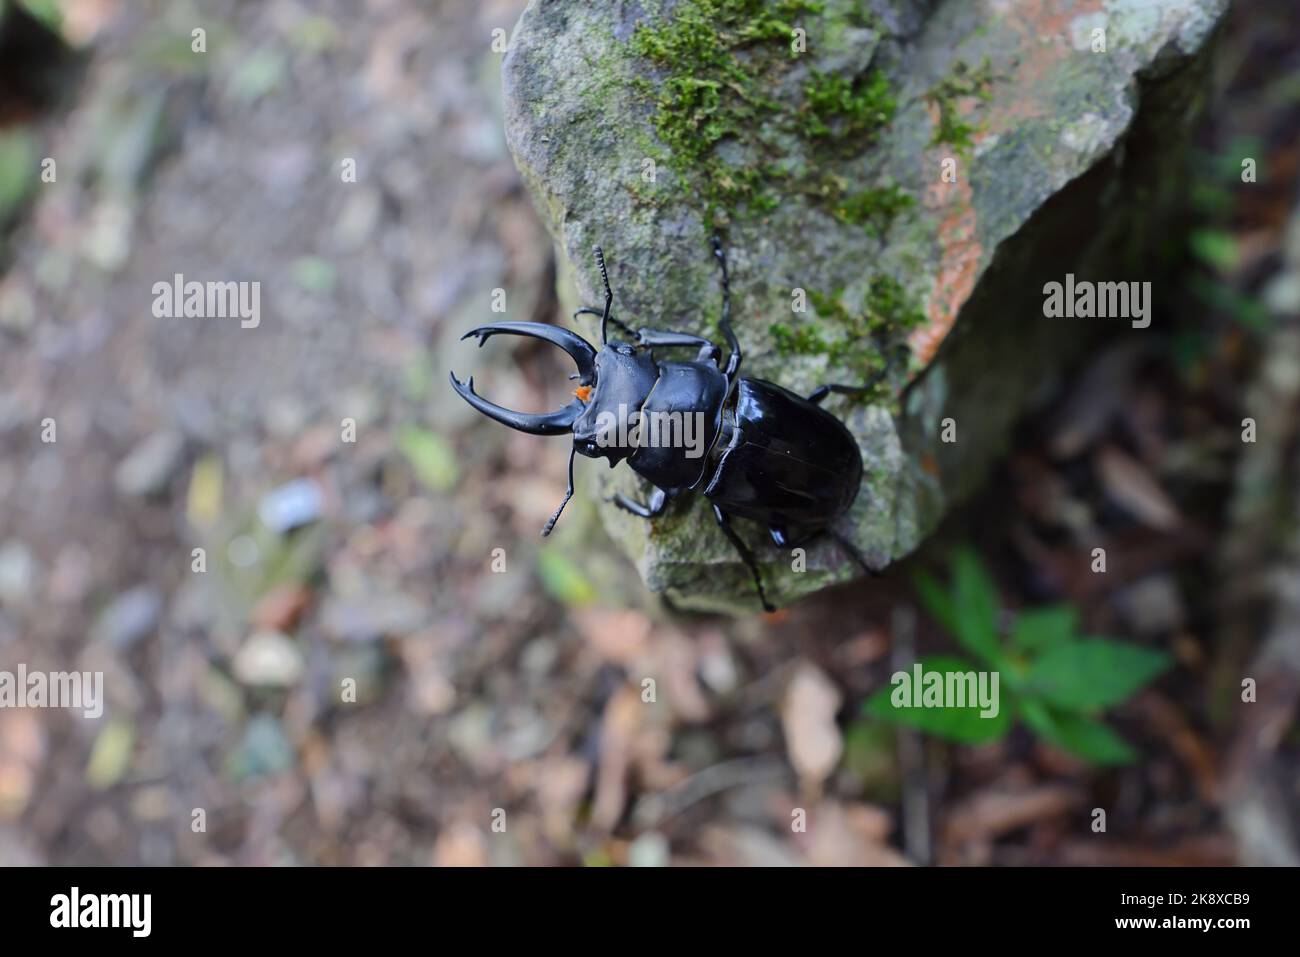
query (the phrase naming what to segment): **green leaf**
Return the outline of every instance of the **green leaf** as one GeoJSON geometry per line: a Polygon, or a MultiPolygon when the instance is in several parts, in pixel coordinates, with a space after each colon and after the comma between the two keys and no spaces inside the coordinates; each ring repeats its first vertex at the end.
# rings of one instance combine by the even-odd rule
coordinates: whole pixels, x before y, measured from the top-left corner
{"type": "Polygon", "coordinates": [[[1188,238],[1188,245],[1195,256],[1222,272],[1232,271],[1240,260],[1240,251],[1235,236],[1222,230],[1202,229],[1191,233],[1188,238]]]}
{"type": "Polygon", "coordinates": [[[567,606],[579,606],[589,604],[596,599],[596,592],[594,587],[579,567],[570,559],[554,548],[548,548],[539,552],[537,562],[538,573],[544,587],[552,596],[567,606]]]}
{"type": "MultiPolygon", "coordinates": [[[[19,4],[51,31],[57,33],[61,32],[63,16],[57,0],[19,0],[19,4]]],[[[3,14],[3,3],[0,3],[0,14],[3,14]]]]}
{"type": "Polygon", "coordinates": [[[454,486],[459,476],[459,472],[452,447],[444,438],[419,426],[411,425],[403,428],[398,435],[397,446],[410,463],[418,478],[435,491],[445,491],[454,486]]]}
{"type": "Polygon", "coordinates": [[[957,629],[957,617],[952,599],[942,585],[930,574],[923,570],[917,570],[913,576],[913,583],[922,604],[930,614],[949,634],[955,634],[957,629]]]}
{"type": "Polygon", "coordinates": [[[962,548],[955,553],[953,563],[953,593],[955,617],[952,634],[964,648],[995,666],[1000,666],[1005,661],[997,637],[997,621],[1000,605],[999,593],[977,554],[969,548],[962,548]]]}
{"type": "Polygon", "coordinates": [[[123,718],[114,718],[107,722],[100,731],[92,747],[85,774],[87,782],[96,790],[108,788],[120,781],[129,768],[135,741],[135,730],[131,720],[123,718]]]}
{"type": "Polygon", "coordinates": [[[1067,642],[1044,650],[1031,665],[1024,686],[1027,694],[1035,694],[1060,707],[1080,711],[1098,710],[1122,702],[1170,666],[1170,659],[1164,653],[1134,645],[1105,639],[1087,639],[1067,642]]]}
{"type": "MultiPolygon", "coordinates": [[[[287,65],[284,57],[275,50],[264,49],[253,52],[243,59],[231,77],[231,89],[234,96],[246,102],[254,102],[271,92],[283,83],[287,65]]],[[[332,278],[326,291],[332,288],[332,278]]],[[[298,260],[300,264],[306,260],[298,260]]]]}
{"type": "Polygon", "coordinates": [[[1017,617],[1011,637],[1012,645],[1018,650],[1026,652],[1038,652],[1068,642],[1077,634],[1078,616],[1074,608],[1068,605],[1056,605],[1022,611],[1017,617]]]}
{"type": "MultiPolygon", "coordinates": [[[[914,707],[909,704],[895,706],[894,695],[906,702],[920,696],[921,689],[913,690],[915,670],[910,670],[892,675],[890,685],[879,690],[863,706],[864,713],[883,720],[912,727],[945,739],[970,744],[981,743],[1003,737],[1010,728],[1014,707],[999,683],[997,697],[992,700],[998,705],[997,715],[982,717],[978,702],[972,707],[914,707]]],[[[944,674],[973,672],[974,666],[962,659],[951,656],[932,656],[920,660],[923,675],[933,672],[944,674]]],[[[978,695],[978,674],[976,691],[978,695]]]]}
{"type": "Polygon", "coordinates": [[[0,134],[0,226],[18,210],[38,181],[40,161],[36,138],[21,130],[0,134]]]}
{"type": "Polygon", "coordinates": [[[294,280],[304,291],[319,295],[328,295],[333,292],[337,281],[337,274],[333,265],[327,260],[318,256],[304,256],[294,261],[290,267],[294,280]]]}
{"type": "Polygon", "coordinates": [[[1104,723],[1079,714],[1055,711],[1036,701],[1026,700],[1020,702],[1020,713],[1027,726],[1042,739],[1093,764],[1103,765],[1130,764],[1137,758],[1137,753],[1120,736],[1104,723]]]}
{"type": "Polygon", "coordinates": [[[1193,274],[1188,278],[1187,286],[1192,295],[1210,308],[1226,313],[1234,320],[1250,330],[1258,332],[1270,328],[1273,321],[1272,315],[1262,302],[1241,291],[1231,284],[1220,280],[1213,280],[1201,275],[1193,274]]]}

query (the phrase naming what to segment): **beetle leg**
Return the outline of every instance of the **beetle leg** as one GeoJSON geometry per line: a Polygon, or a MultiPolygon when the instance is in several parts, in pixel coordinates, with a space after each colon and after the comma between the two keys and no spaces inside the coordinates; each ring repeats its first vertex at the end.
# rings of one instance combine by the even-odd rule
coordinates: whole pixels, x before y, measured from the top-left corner
{"type": "Polygon", "coordinates": [[[885,378],[893,367],[896,361],[905,361],[906,346],[897,351],[894,359],[886,359],[886,366],[866,383],[859,386],[853,386],[836,383],[825,384],[817,388],[807,397],[808,401],[818,404],[830,393],[845,394],[861,394],[869,391],[885,378]]]}
{"type": "Polygon", "coordinates": [[[769,603],[765,593],[760,572],[752,552],[731,527],[728,517],[717,504],[712,506],[715,517],[720,528],[740,555],[743,561],[749,569],[753,578],[764,610],[768,612],[776,611],[775,607],[769,603]]]}
{"type": "Polygon", "coordinates": [[[710,340],[691,334],[665,330],[643,328],[636,331],[638,345],[654,348],[685,347],[699,347],[698,361],[709,360],[717,367],[721,352],[721,348],[710,340]]]}
{"type": "Polygon", "coordinates": [[[657,517],[665,511],[668,503],[675,493],[656,488],[652,492],[647,505],[637,502],[621,494],[617,494],[610,500],[620,508],[639,517],[649,520],[657,517]]]}
{"type": "Polygon", "coordinates": [[[866,384],[861,386],[851,386],[837,383],[825,384],[814,390],[807,398],[812,403],[819,404],[831,393],[852,395],[864,393],[870,391],[883,376],[883,371],[866,384]]]}
{"type": "Polygon", "coordinates": [[[848,537],[832,529],[828,529],[827,534],[843,548],[863,569],[869,575],[873,577],[882,577],[883,572],[870,566],[861,552],[848,537]]]}

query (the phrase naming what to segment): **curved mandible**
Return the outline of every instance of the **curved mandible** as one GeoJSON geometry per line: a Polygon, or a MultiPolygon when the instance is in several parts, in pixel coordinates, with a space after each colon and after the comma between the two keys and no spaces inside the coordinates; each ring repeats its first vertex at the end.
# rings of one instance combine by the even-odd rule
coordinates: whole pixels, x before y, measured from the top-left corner
{"type": "Polygon", "coordinates": [[[504,322],[475,328],[461,337],[462,341],[477,336],[480,348],[494,334],[508,334],[530,337],[549,342],[565,351],[574,361],[578,368],[581,385],[590,385],[594,379],[596,351],[585,339],[575,333],[560,327],[543,323],[525,322],[504,322]]]}
{"type": "Polygon", "coordinates": [[[532,414],[513,411],[495,404],[478,395],[474,390],[472,375],[465,383],[460,382],[452,371],[450,378],[453,389],[468,403],[478,411],[499,423],[519,431],[537,435],[556,435],[571,431],[574,422],[585,408],[583,403],[576,399],[556,412],[532,414]]]}

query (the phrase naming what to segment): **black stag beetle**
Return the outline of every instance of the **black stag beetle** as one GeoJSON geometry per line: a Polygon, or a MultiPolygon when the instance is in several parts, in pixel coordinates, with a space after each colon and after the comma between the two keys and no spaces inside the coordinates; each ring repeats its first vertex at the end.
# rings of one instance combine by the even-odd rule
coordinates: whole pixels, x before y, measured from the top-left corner
{"type": "Polygon", "coordinates": [[[765,380],[737,376],[744,355],[730,324],[730,294],[726,258],[719,237],[713,237],[713,252],[721,271],[722,311],[720,326],[730,352],[723,367],[719,345],[693,334],[644,328],[634,331],[610,315],[613,298],[602,250],[594,249],[606,293],[603,311],[585,307],[574,313],[601,316],[601,347],[599,353],[578,334],[545,323],[507,322],[477,327],[461,338],[477,337],[480,347],[493,335],[503,333],[539,338],[562,348],[577,364],[575,399],[556,412],[528,415],[497,406],[475,393],[472,377],[462,383],[451,373],[451,385],[477,411],[516,430],[537,435],[573,434],[566,495],[541,532],[548,536],[574,492],[574,454],[608,458],[611,468],[623,460],[654,488],[645,504],[617,494],[612,501],[622,509],[648,520],[661,515],[672,498],[685,491],[701,492],[710,502],[717,523],[752,574],[763,608],[771,610],[753,553],[732,528],[731,517],[747,518],[764,525],[777,547],[794,547],[822,534],[832,536],[869,573],[876,574],[853,544],[831,527],[851,506],[859,489],[863,467],[858,444],[842,422],[819,405],[830,393],[859,394],[872,386],[822,385],[805,398],[765,380]],[[654,414],[703,415],[705,453],[692,457],[682,443],[645,444],[640,430],[615,432],[607,427],[610,417],[633,411],[644,421],[654,414]],[[656,350],[679,347],[698,349],[694,361],[657,359],[656,350]],[[633,342],[608,341],[607,333],[610,322],[632,338],[633,342]]]}

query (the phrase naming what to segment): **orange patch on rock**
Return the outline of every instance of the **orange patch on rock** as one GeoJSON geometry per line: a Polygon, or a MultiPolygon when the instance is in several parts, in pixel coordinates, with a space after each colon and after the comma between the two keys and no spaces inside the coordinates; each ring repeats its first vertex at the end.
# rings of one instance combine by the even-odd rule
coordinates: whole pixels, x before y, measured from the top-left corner
{"type": "MultiPolygon", "coordinates": [[[[981,108],[975,98],[967,98],[960,106],[964,116],[980,108],[986,111],[972,137],[976,147],[990,136],[1012,129],[1018,123],[1051,114],[1051,106],[1042,95],[1053,66],[1075,53],[1071,45],[1070,25],[1077,17],[1102,10],[1102,0],[1081,0],[1063,11],[1058,0],[1016,0],[1000,21],[1021,38],[1012,75],[999,74],[996,91],[1002,98],[981,108]]],[[[926,207],[947,210],[938,228],[939,265],[930,295],[927,324],[910,335],[909,342],[921,368],[929,364],[950,332],[960,310],[975,288],[984,251],[977,237],[977,219],[966,161],[959,160],[956,183],[937,182],[927,190],[926,207]]],[[[942,144],[931,152],[930,169],[940,169],[941,160],[953,152],[942,144]]],[[[931,104],[932,120],[937,125],[939,119],[937,106],[931,104]]]]}
{"type": "Polygon", "coordinates": [[[927,203],[932,207],[947,206],[950,210],[941,222],[939,231],[940,265],[929,299],[929,323],[913,333],[909,340],[912,350],[923,365],[928,364],[951,329],[962,304],[968,299],[975,286],[982,252],[976,233],[976,215],[972,200],[972,190],[967,178],[959,176],[957,183],[937,183],[928,190],[927,203]]]}

